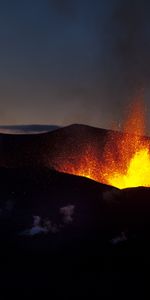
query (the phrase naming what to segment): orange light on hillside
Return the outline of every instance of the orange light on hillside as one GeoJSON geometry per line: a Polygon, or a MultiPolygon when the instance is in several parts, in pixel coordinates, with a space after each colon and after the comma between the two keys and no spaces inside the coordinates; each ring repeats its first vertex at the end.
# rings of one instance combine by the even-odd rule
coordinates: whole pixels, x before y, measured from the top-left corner
{"type": "Polygon", "coordinates": [[[150,160],[149,143],[144,139],[145,127],[144,109],[143,109],[141,101],[138,101],[134,103],[129,116],[124,125],[124,135],[122,139],[116,144],[117,159],[114,159],[115,155],[114,151],[110,151],[116,147],[111,145],[111,139],[106,146],[106,154],[105,152],[106,159],[105,168],[107,171],[106,182],[111,185],[112,185],[121,189],[131,187],[136,187],[141,186],[150,187],[150,160]]]}
{"type": "Polygon", "coordinates": [[[144,110],[142,106],[141,101],[137,101],[133,106],[127,119],[124,124],[123,128],[124,134],[120,134],[120,136],[116,139],[116,134],[113,132],[110,134],[105,145],[103,156],[101,159],[99,156],[99,151],[89,142],[86,148],[78,157],[78,159],[74,158],[73,164],[66,160],[59,165],[59,171],[90,178],[96,181],[116,187],[121,189],[131,187],[136,187],[141,186],[150,187],[150,145],[144,137],[145,131],[145,121],[144,110]]]}
{"type": "Polygon", "coordinates": [[[129,187],[135,187],[142,186],[149,187],[150,185],[150,157],[149,150],[145,148],[140,150],[134,154],[133,158],[130,160],[129,165],[126,172],[118,173],[120,172],[113,173],[108,179],[108,183],[112,185],[121,189],[129,187]]]}

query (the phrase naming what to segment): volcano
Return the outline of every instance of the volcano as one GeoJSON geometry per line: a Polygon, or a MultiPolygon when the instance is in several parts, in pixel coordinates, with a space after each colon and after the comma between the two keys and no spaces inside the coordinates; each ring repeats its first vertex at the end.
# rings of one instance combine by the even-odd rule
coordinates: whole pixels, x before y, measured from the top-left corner
{"type": "Polygon", "coordinates": [[[45,133],[40,134],[20,135],[0,134],[0,167],[24,167],[35,166],[46,167],[61,172],[89,178],[101,183],[113,186],[120,189],[141,186],[150,187],[150,178],[149,174],[150,166],[150,138],[145,136],[145,119],[141,103],[136,102],[133,107],[129,115],[123,124],[122,131],[117,131],[95,128],[85,125],[80,125],[76,124],[45,133]]]}
{"type": "Polygon", "coordinates": [[[102,183],[112,185],[121,189],[131,187],[145,186],[150,187],[150,178],[149,174],[150,166],[150,140],[144,136],[145,132],[145,119],[144,112],[141,101],[136,101],[133,105],[132,110],[123,124],[123,132],[121,133],[108,130],[106,135],[101,132],[96,138],[96,130],[93,135],[90,129],[87,136],[84,132],[84,128],[79,128],[78,136],[81,136],[79,144],[78,142],[78,138],[76,138],[77,145],[71,149],[71,144],[74,144],[72,139],[69,139],[70,147],[71,151],[63,150],[62,151],[62,156],[56,158],[55,164],[55,168],[60,171],[87,177],[102,183]],[[86,140],[84,144],[85,137],[86,135],[86,140]],[[70,158],[70,151],[72,156],[70,158]]]}
{"type": "Polygon", "coordinates": [[[1,286],[6,287],[38,288],[36,286],[57,290],[58,284],[61,288],[59,294],[66,293],[66,281],[68,285],[67,290],[72,291],[74,284],[76,285],[76,292],[81,287],[88,285],[101,296],[107,294],[111,297],[111,291],[107,288],[108,282],[116,288],[122,288],[127,273],[128,278],[132,278],[132,286],[136,287],[138,280],[142,281],[146,273],[145,269],[149,268],[149,259],[150,201],[150,187],[137,187],[125,189],[114,187],[118,184],[109,184],[102,175],[104,170],[104,162],[111,159],[110,153],[116,153],[116,161],[119,153],[113,149],[119,149],[120,141],[128,141],[131,145],[130,138],[137,147],[129,149],[141,149],[141,140],[143,145],[142,152],[149,146],[149,138],[142,135],[95,128],[84,125],[71,125],[48,133],[25,135],[0,134],[0,141],[1,145],[0,176],[1,187],[0,192],[0,233],[2,262],[0,272],[1,286]],[[136,274],[135,281],[133,281],[132,274],[136,274]]]}
{"type": "Polygon", "coordinates": [[[123,188],[141,186],[149,186],[149,168],[150,164],[149,153],[150,138],[143,136],[141,137],[125,133],[115,131],[96,128],[84,125],[71,125],[49,133],[25,135],[18,135],[0,134],[0,167],[24,167],[34,166],[47,167],[62,172],[90,178],[101,183],[114,186],[119,188],[123,188]]]}

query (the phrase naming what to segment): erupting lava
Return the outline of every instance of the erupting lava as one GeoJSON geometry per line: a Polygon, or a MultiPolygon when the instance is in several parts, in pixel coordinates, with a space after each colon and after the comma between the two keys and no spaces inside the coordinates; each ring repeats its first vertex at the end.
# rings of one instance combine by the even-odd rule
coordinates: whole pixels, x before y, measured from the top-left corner
{"type": "Polygon", "coordinates": [[[68,163],[61,171],[90,178],[105,184],[111,185],[121,189],[131,187],[136,187],[141,186],[150,187],[150,142],[148,138],[144,137],[145,131],[145,117],[143,108],[140,101],[133,105],[130,115],[129,114],[128,118],[123,127],[123,133],[115,132],[112,131],[109,135],[105,145],[103,153],[103,157],[99,158],[98,153],[98,149],[94,149],[93,145],[88,145],[86,149],[76,164],[71,167],[68,163]]]}
{"type": "Polygon", "coordinates": [[[147,148],[143,148],[135,153],[131,159],[130,161],[126,172],[122,172],[118,171],[114,172],[112,175],[108,176],[108,183],[112,185],[121,189],[125,188],[130,187],[147,186],[146,187],[150,186],[150,158],[149,151],[147,148]]]}
{"type": "Polygon", "coordinates": [[[106,145],[105,158],[104,168],[106,174],[104,182],[112,185],[121,189],[131,187],[136,187],[141,186],[150,187],[150,143],[148,138],[144,137],[145,129],[145,118],[144,111],[140,100],[133,105],[130,115],[125,123],[123,128],[124,134],[119,140],[110,139],[106,145]],[[116,145],[113,143],[116,142],[116,145]]]}

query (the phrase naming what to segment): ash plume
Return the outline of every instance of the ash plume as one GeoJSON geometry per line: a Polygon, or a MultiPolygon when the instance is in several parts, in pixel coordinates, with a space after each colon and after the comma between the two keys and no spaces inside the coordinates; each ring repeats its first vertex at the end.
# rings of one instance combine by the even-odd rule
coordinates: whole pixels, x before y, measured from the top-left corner
{"type": "Polygon", "coordinates": [[[147,75],[147,64],[149,61],[149,55],[145,46],[147,42],[146,32],[145,28],[146,22],[145,23],[147,6],[147,1],[124,1],[118,1],[117,5],[112,17],[112,21],[114,24],[114,29],[116,29],[116,36],[114,39],[114,53],[117,57],[119,66],[122,73],[125,81],[127,81],[129,89],[133,90],[134,93],[139,87],[144,86],[147,75]]]}
{"type": "Polygon", "coordinates": [[[75,122],[91,124],[98,126],[102,125],[110,128],[112,123],[118,119],[118,123],[122,117],[122,111],[130,109],[128,105],[137,95],[148,88],[149,80],[149,65],[150,61],[149,56],[150,45],[148,28],[149,24],[149,17],[147,12],[149,5],[146,1],[124,1],[113,1],[108,0],[107,3],[96,1],[70,1],[66,0],[62,1],[59,0],[55,1],[50,1],[58,15],[66,19],[67,24],[73,22],[75,27],[80,22],[82,22],[83,27],[89,30],[89,38],[94,37],[95,41],[95,48],[97,48],[95,57],[89,56],[88,60],[85,58],[89,49],[85,48],[85,54],[82,61],[76,61],[79,71],[81,77],[80,81],[76,80],[70,81],[66,87],[64,84],[62,93],[66,98],[73,99],[76,104],[72,112],[66,113],[63,123],[75,122]]]}

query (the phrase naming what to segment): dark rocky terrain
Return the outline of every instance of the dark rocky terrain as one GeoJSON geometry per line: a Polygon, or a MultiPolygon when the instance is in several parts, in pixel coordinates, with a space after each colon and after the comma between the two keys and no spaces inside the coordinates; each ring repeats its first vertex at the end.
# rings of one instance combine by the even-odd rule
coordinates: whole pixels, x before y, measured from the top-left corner
{"type": "MultiPolygon", "coordinates": [[[[80,152],[88,142],[97,143],[103,148],[109,131],[83,126],[76,125],[37,135],[0,135],[0,150],[1,154],[0,165],[0,231],[1,251],[0,286],[6,293],[8,289],[48,289],[60,297],[65,297],[69,299],[87,296],[91,293],[91,298],[95,299],[96,295],[101,299],[108,297],[112,300],[112,295],[116,297],[135,298],[141,294],[142,300],[149,289],[149,278],[148,274],[150,265],[150,189],[143,187],[121,190],[81,177],[60,173],[54,170],[56,158],[63,159],[64,155],[69,158],[73,157],[75,148],[80,152]]],[[[121,134],[116,133],[115,137],[121,134]]]]}
{"type": "Polygon", "coordinates": [[[56,289],[56,294],[61,291],[56,286],[60,286],[65,294],[66,288],[70,291],[75,288],[75,294],[80,287],[85,293],[89,290],[104,295],[111,295],[112,290],[123,286],[124,277],[128,276],[126,282],[131,281],[133,287],[138,280],[142,280],[146,275],[145,270],[149,268],[149,263],[150,195],[150,190],[145,188],[130,189],[121,191],[111,187],[80,177],[58,173],[47,168],[0,168],[0,175],[1,188],[0,193],[0,226],[1,248],[1,288],[41,288],[56,289]]]}

